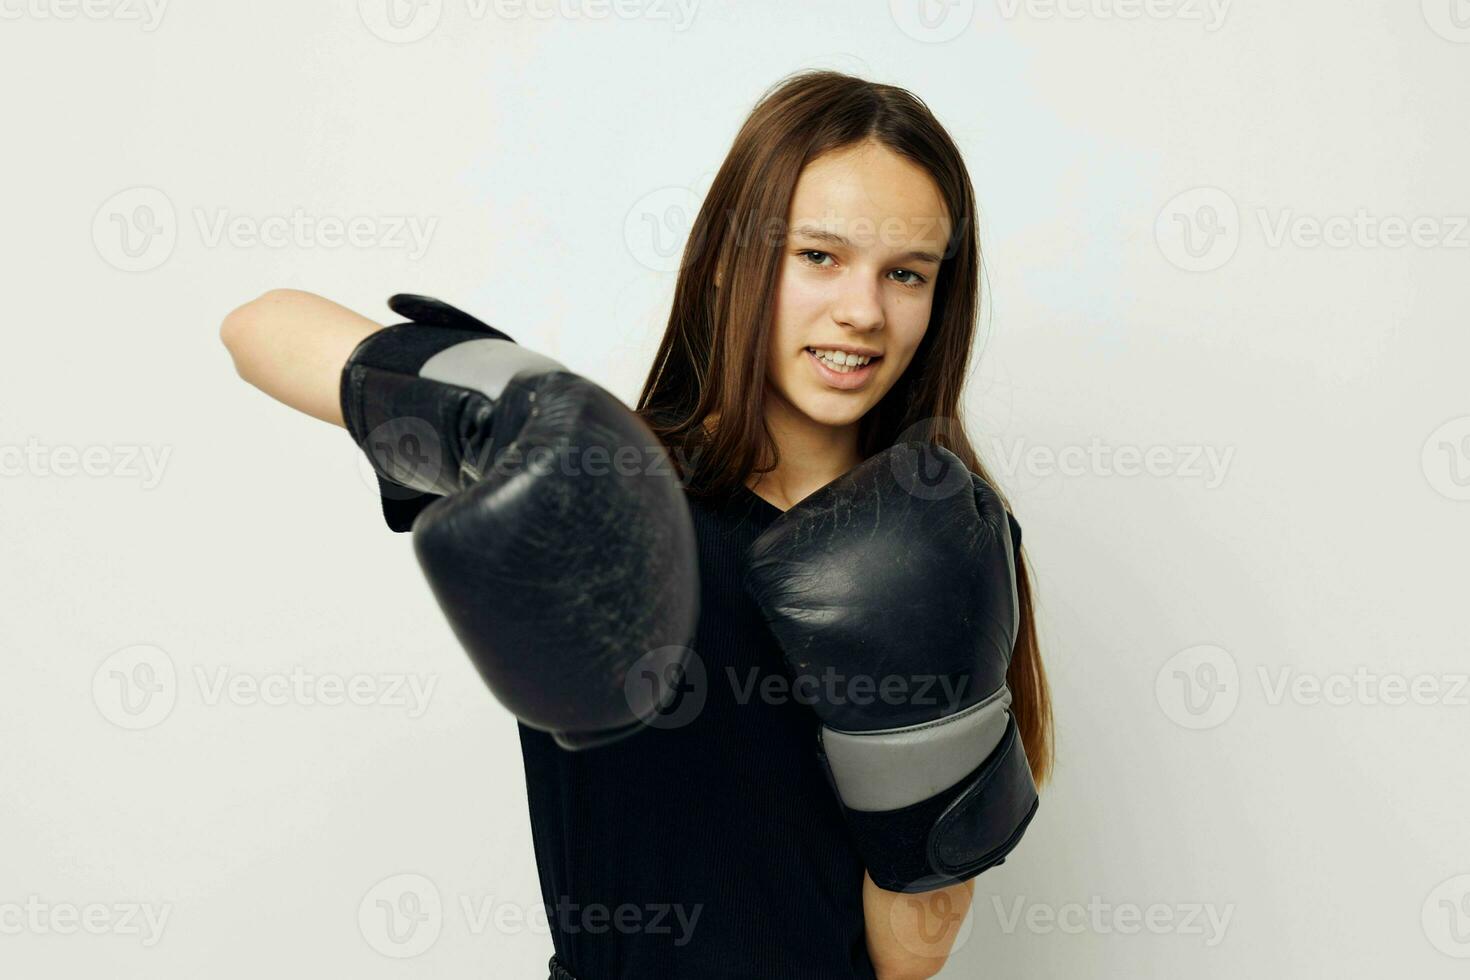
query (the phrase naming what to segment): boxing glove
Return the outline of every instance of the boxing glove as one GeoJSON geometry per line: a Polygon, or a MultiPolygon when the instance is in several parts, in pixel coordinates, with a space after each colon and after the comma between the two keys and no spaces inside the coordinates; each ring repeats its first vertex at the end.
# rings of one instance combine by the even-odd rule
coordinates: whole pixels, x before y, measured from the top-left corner
{"type": "Polygon", "coordinates": [[[550,732],[565,749],[603,745],[638,731],[672,695],[670,680],[681,673],[698,615],[697,553],[691,516],[675,471],[653,431],[608,391],[451,306],[422,296],[397,295],[388,305],[410,321],[370,334],[350,355],[341,374],[340,400],[345,424],[381,479],[390,526],[411,526],[417,560],[450,626],[495,697],[528,727],[550,732]]]}
{"type": "Polygon", "coordinates": [[[880,452],[796,504],[771,523],[750,548],[745,584],[782,650],[797,689],[806,692],[822,722],[817,751],[869,873],[877,885],[891,891],[922,892],[964,881],[1003,861],[1021,838],[1037,807],[1038,796],[1011,707],[1006,679],[1019,624],[1015,572],[1020,530],[992,489],[943,447],[908,442],[880,452]]]}

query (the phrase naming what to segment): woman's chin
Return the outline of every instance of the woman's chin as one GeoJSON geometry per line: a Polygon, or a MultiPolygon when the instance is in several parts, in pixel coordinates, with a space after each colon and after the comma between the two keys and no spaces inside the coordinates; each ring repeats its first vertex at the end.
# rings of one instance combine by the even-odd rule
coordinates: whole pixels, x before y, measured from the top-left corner
{"type": "Polygon", "coordinates": [[[799,412],[815,423],[834,428],[846,427],[859,421],[866,412],[868,407],[866,398],[860,404],[850,396],[837,400],[818,396],[801,400],[796,406],[799,412]]]}

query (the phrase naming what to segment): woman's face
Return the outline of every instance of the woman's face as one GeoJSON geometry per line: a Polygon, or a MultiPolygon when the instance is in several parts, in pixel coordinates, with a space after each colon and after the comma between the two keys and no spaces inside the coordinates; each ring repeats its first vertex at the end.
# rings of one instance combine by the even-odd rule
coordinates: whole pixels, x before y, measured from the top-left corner
{"type": "Polygon", "coordinates": [[[951,227],[938,187],[923,169],[876,143],[864,143],[822,156],[805,167],[795,189],[777,287],[775,319],[767,363],[767,382],[778,407],[793,421],[839,427],[852,425],[881,400],[907,368],[928,326],[936,280],[951,227]],[[832,361],[854,362],[854,354],[872,359],[839,366],[832,361]]]}

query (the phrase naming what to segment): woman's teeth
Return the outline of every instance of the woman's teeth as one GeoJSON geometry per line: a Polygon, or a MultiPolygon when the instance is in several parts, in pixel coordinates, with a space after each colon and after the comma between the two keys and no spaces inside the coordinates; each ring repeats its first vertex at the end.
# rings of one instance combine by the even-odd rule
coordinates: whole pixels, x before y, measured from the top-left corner
{"type": "Polygon", "coordinates": [[[834,350],[827,350],[808,348],[806,349],[819,358],[830,368],[839,373],[850,373],[868,364],[873,358],[834,350]]]}

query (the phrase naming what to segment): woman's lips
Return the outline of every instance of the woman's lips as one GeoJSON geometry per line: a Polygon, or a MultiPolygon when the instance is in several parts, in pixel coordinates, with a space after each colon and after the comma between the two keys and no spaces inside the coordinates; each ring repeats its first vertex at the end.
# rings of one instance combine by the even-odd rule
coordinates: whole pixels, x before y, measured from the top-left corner
{"type": "Polygon", "coordinates": [[[862,367],[845,372],[840,372],[829,367],[808,348],[803,352],[816,371],[819,379],[831,387],[843,390],[851,390],[863,387],[873,376],[880,358],[874,358],[862,367]]]}

